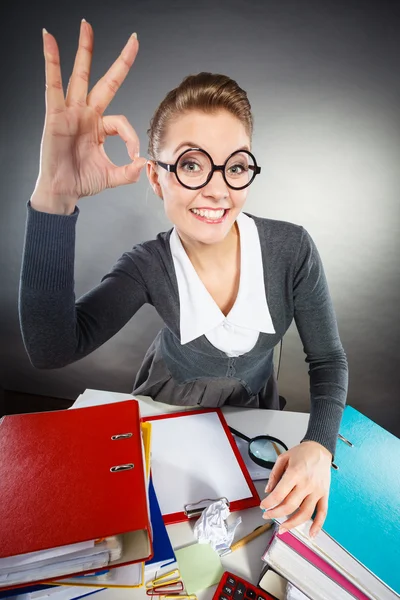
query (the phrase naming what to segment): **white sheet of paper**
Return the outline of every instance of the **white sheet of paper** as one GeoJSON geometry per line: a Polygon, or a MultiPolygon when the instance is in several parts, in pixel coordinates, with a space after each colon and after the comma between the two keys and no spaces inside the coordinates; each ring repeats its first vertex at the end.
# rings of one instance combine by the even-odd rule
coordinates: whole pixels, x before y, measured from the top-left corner
{"type": "Polygon", "coordinates": [[[195,406],[188,406],[170,405],[152,400],[149,396],[134,396],[130,394],[117,392],[113,392],[91,389],[86,389],[83,394],[79,395],[74,403],[70,408],[72,409],[98,405],[114,403],[131,399],[140,400],[140,413],[141,417],[151,416],[161,414],[185,411],[192,411],[198,408],[195,406]]]}
{"type": "MultiPolygon", "coordinates": [[[[65,586],[61,586],[54,588],[47,588],[47,590],[42,590],[28,594],[28,600],[72,600],[75,598],[80,598],[103,590],[106,588],[97,588],[87,587],[65,586]]],[[[24,600],[21,596],[14,596],[13,600],[18,599],[24,600]]]]}
{"type": "MultiPolygon", "coordinates": [[[[142,563],[133,563],[133,564],[117,567],[110,570],[104,578],[99,579],[95,577],[91,577],[90,575],[85,576],[84,579],[80,578],[69,578],[63,580],[63,585],[72,584],[89,585],[98,586],[103,588],[108,587],[136,587],[142,583],[142,563]]],[[[84,586],[79,589],[85,590],[84,586]]]]}
{"type": "MultiPolygon", "coordinates": [[[[49,588],[42,590],[38,590],[29,594],[29,600],[43,600],[47,599],[56,600],[69,600],[86,595],[100,591],[106,588],[88,587],[81,587],[81,588],[69,586],[56,586],[58,587],[49,588]]],[[[20,596],[17,597],[19,600],[20,596]]]]}
{"type": "Polygon", "coordinates": [[[94,540],[81,542],[78,543],[62,546],[45,550],[37,551],[4,558],[0,560],[0,573],[9,571],[18,567],[23,567],[41,560],[49,560],[64,556],[68,559],[68,555],[71,555],[81,551],[86,551],[94,548],[94,540]]]}
{"type": "Polygon", "coordinates": [[[42,581],[64,576],[72,572],[83,572],[87,570],[98,569],[105,567],[109,562],[109,552],[104,552],[84,559],[79,558],[45,566],[38,568],[34,568],[21,572],[0,575],[0,587],[12,586],[21,583],[28,583],[32,581],[42,581]]]}
{"type": "Polygon", "coordinates": [[[166,515],[183,511],[186,504],[196,503],[204,499],[214,499],[225,497],[231,502],[251,497],[251,492],[217,413],[203,413],[191,412],[186,415],[179,417],[152,420],[152,475],[162,514],[166,515]]]}
{"type": "Polygon", "coordinates": [[[128,394],[117,393],[99,390],[87,389],[83,394],[79,395],[74,403],[70,408],[80,408],[97,405],[105,404],[109,404],[125,400],[136,399],[134,395],[128,394]]]}

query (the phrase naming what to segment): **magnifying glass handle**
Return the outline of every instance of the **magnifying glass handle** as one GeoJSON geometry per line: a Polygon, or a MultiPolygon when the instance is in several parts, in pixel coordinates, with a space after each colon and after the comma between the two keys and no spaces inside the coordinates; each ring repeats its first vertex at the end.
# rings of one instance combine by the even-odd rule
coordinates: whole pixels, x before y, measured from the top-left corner
{"type": "Polygon", "coordinates": [[[231,432],[232,433],[238,437],[248,442],[252,441],[250,440],[252,439],[242,433],[231,427],[229,427],[229,429],[231,432]]]}

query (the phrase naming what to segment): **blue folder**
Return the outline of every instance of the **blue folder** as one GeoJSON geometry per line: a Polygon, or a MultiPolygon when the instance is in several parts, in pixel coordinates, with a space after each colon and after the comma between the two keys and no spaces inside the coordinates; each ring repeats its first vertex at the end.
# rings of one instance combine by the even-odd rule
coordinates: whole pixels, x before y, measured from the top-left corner
{"type": "Polygon", "coordinates": [[[154,554],[153,558],[145,562],[145,569],[151,570],[174,563],[176,559],[172,545],[164,523],[152,479],[150,476],[149,487],[149,498],[150,516],[153,533],[153,546],[154,554]]]}
{"type": "Polygon", "coordinates": [[[338,440],[334,459],[339,468],[336,472],[333,468],[328,513],[323,529],[360,562],[397,593],[400,593],[400,439],[391,434],[352,407],[346,405],[339,432],[354,445],[350,448],[343,440],[338,440]]]}

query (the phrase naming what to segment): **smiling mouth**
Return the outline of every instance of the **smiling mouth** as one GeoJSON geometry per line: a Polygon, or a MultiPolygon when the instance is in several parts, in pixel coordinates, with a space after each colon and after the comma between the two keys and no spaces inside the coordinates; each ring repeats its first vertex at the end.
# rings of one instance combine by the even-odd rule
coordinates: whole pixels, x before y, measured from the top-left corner
{"type": "Polygon", "coordinates": [[[198,209],[194,208],[189,210],[194,216],[203,221],[210,222],[221,222],[229,211],[229,209],[198,209]]]}

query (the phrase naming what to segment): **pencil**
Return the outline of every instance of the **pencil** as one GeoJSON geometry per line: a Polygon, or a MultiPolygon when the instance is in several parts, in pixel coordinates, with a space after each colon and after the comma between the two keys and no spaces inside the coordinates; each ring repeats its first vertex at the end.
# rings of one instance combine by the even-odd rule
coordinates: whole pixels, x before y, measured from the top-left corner
{"type": "Polygon", "coordinates": [[[258,537],[268,530],[273,526],[273,522],[270,522],[258,527],[252,532],[239,540],[232,545],[230,550],[232,552],[248,543],[249,542],[258,537]]]}
{"type": "Polygon", "coordinates": [[[281,453],[281,451],[275,442],[271,441],[273,442],[271,442],[275,450],[277,455],[279,456],[281,453]]]}

